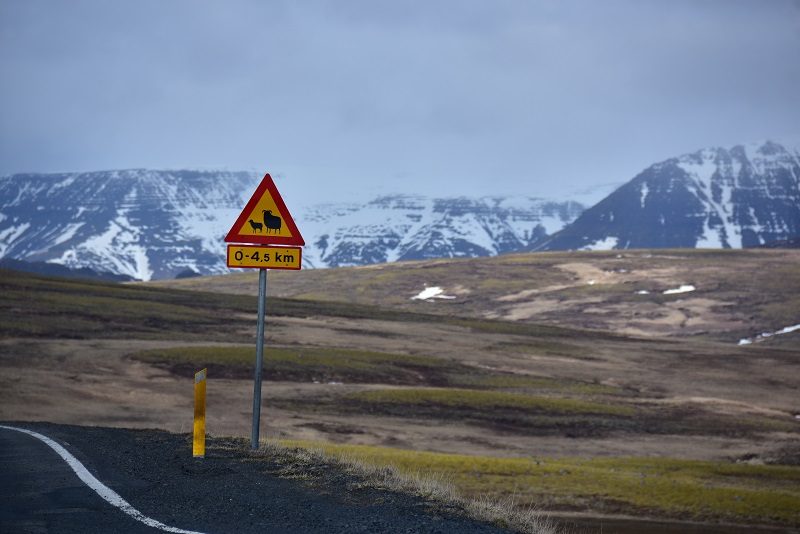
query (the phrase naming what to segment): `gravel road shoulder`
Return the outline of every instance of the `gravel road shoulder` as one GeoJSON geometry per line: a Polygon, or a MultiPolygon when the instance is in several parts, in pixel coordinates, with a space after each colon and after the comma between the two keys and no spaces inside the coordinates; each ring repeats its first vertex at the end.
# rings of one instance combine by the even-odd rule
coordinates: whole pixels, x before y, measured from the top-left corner
{"type": "Polygon", "coordinates": [[[333,464],[301,465],[286,465],[286,459],[249,453],[245,439],[210,438],[207,443],[207,457],[201,460],[192,459],[190,436],[155,430],[139,430],[14,422],[14,426],[23,427],[45,434],[63,445],[96,476],[143,513],[171,526],[211,533],[287,532],[328,533],[346,532],[499,533],[509,531],[463,517],[460,510],[429,501],[417,496],[369,487],[358,476],[343,472],[333,464]]]}

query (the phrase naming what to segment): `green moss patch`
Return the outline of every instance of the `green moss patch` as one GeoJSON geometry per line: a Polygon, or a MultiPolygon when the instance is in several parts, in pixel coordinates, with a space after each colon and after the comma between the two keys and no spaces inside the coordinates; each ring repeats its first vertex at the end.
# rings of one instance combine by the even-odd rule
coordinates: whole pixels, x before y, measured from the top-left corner
{"type": "Polygon", "coordinates": [[[546,413],[573,414],[582,413],[620,415],[633,415],[633,409],[627,406],[613,405],[575,399],[536,396],[502,392],[462,389],[414,388],[404,388],[358,392],[348,395],[348,399],[370,404],[406,405],[413,406],[423,405],[462,409],[475,409],[479,410],[494,409],[504,410],[509,409],[546,413]]]}
{"type": "Polygon", "coordinates": [[[585,395],[620,395],[628,393],[621,388],[602,384],[572,380],[531,376],[527,375],[503,374],[475,374],[462,376],[457,379],[457,385],[473,388],[481,388],[556,392],[585,395]]]}
{"type": "Polygon", "coordinates": [[[455,422],[484,427],[496,431],[527,435],[568,435],[574,437],[602,436],[612,432],[633,431],[638,423],[634,418],[635,410],[629,406],[617,404],[595,402],[570,398],[528,395],[499,391],[429,388],[399,388],[355,392],[320,403],[314,409],[335,413],[354,413],[418,419],[431,419],[447,424],[455,422]]]}
{"type": "MultiPolygon", "coordinates": [[[[627,393],[619,388],[586,382],[496,372],[430,356],[397,354],[340,348],[278,347],[265,347],[265,378],[269,380],[328,381],[414,385],[444,386],[480,390],[523,390],[527,392],[548,392],[581,395],[623,395],[627,393]]],[[[198,368],[209,367],[214,376],[251,379],[255,356],[255,345],[217,346],[186,346],[144,351],[133,355],[136,359],[163,366],[182,376],[190,376],[198,368]]]]}
{"type": "MultiPolygon", "coordinates": [[[[408,384],[439,384],[448,382],[450,374],[462,374],[470,371],[466,366],[432,357],[332,348],[282,347],[264,347],[265,378],[271,380],[367,383],[408,384]]],[[[188,376],[197,369],[208,366],[211,375],[235,378],[252,378],[255,355],[255,346],[204,346],[200,347],[180,347],[145,351],[133,355],[136,359],[165,366],[177,373],[188,376]]]]}
{"type": "Polygon", "coordinates": [[[486,496],[493,499],[514,498],[520,507],[533,506],[542,509],[564,508],[592,512],[617,513],[686,519],[795,526],[800,522],[800,466],[767,466],[658,458],[502,458],[421,452],[388,448],[294,441],[286,445],[321,449],[334,456],[354,457],[375,465],[391,465],[403,472],[430,472],[452,481],[465,496],[486,496]]]}

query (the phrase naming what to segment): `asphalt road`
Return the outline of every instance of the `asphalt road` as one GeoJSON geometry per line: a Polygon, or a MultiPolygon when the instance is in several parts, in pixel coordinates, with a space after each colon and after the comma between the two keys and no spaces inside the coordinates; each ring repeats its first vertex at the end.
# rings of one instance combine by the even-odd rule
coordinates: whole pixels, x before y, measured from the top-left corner
{"type": "Polygon", "coordinates": [[[146,526],[109,504],[79,479],[72,469],[47,445],[34,437],[15,431],[0,429],[0,532],[15,533],[38,533],[61,532],[65,533],[96,532],[155,532],[152,528],[146,526]]]}
{"type": "MultiPolygon", "coordinates": [[[[253,460],[232,447],[210,445],[205,460],[193,460],[187,437],[151,430],[134,430],[27,423],[9,423],[44,434],[60,444],[79,460],[91,473],[145,515],[172,527],[210,533],[357,533],[361,532],[498,534],[507,531],[445,511],[433,509],[422,498],[354,485],[348,474],[325,473],[323,477],[302,477],[287,478],[277,475],[282,467],[264,459],[253,460]]],[[[107,502],[86,486],[56,452],[34,437],[11,430],[0,429],[0,533],[56,533],[161,532],[142,524],[107,502]]]]}

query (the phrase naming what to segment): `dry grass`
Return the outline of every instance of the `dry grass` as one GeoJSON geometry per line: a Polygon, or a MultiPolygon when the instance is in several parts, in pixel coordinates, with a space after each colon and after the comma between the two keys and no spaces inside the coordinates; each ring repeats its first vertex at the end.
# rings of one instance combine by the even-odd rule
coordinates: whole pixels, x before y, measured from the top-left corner
{"type": "MultiPolygon", "coordinates": [[[[639,335],[707,335],[733,342],[763,330],[776,330],[795,323],[800,309],[800,251],[794,250],[659,250],[532,253],[505,255],[495,257],[407,262],[363,267],[310,270],[289,273],[275,272],[271,279],[271,295],[319,301],[342,301],[416,313],[479,318],[505,318],[540,324],[572,326],[639,335]],[[447,294],[455,294],[457,299],[431,302],[409,299],[426,286],[441,286],[447,294]],[[664,295],[663,290],[692,283],[698,289],[689,295],[664,295]],[[554,302],[553,308],[541,308],[541,301],[554,302]],[[649,294],[636,294],[645,289],[649,294]]],[[[254,272],[237,275],[161,281],[150,285],[227,293],[253,294],[256,283],[254,272]]],[[[776,345],[787,341],[779,337],[768,342],[776,345]]]]}
{"type": "Polygon", "coordinates": [[[262,440],[259,449],[251,453],[256,456],[267,456],[286,466],[280,475],[295,478],[309,478],[309,466],[332,465],[359,481],[355,486],[409,494],[419,497],[432,504],[434,508],[462,514],[478,521],[487,522],[525,534],[560,534],[561,530],[552,521],[532,507],[520,505],[513,497],[496,500],[484,495],[473,498],[465,497],[459,494],[452,480],[427,470],[400,470],[395,466],[371,462],[355,451],[327,451],[320,447],[296,446],[273,440],[262,440]]]}
{"type": "Polygon", "coordinates": [[[596,512],[617,513],[637,510],[660,516],[702,521],[791,525],[798,525],[800,497],[797,484],[800,479],[800,468],[789,465],[752,465],[741,463],[695,461],[670,458],[505,458],[425,452],[390,448],[301,441],[281,441],[276,446],[287,448],[294,454],[307,454],[294,449],[312,449],[318,458],[333,458],[369,472],[382,473],[384,469],[397,474],[396,480],[409,480],[409,486],[398,486],[398,490],[414,492],[417,477],[445,483],[445,489],[439,491],[441,498],[454,499],[473,517],[478,518],[483,513],[490,514],[491,520],[525,532],[551,532],[537,529],[542,518],[536,511],[525,507],[533,503],[558,509],[581,509],[589,500],[596,512]],[[531,528],[521,526],[530,521],[531,528]]]}
{"type": "MultiPolygon", "coordinates": [[[[328,382],[405,384],[450,383],[453,377],[468,376],[472,368],[453,362],[434,357],[339,348],[298,346],[278,347],[265,347],[264,355],[265,375],[269,380],[311,381],[328,382]]],[[[253,345],[233,346],[187,346],[148,350],[132,355],[135,359],[169,368],[173,373],[184,376],[193,376],[194,370],[206,367],[215,376],[237,378],[252,378],[254,351],[253,345]]]]}
{"type": "MultiPolygon", "coordinates": [[[[643,339],[628,337],[613,329],[593,331],[482,318],[487,306],[515,306],[519,301],[496,301],[473,292],[463,308],[451,301],[430,303],[412,301],[385,279],[372,289],[395,290],[402,300],[394,309],[373,307],[360,297],[349,303],[270,299],[270,363],[284,365],[286,384],[271,383],[268,402],[284,437],[468,453],[472,456],[359,449],[356,460],[384,458],[398,470],[379,468],[373,479],[390,486],[406,473],[443,472],[443,485],[454,484],[476,516],[495,506],[506,509],[494,515],[505,519],[517,513],[517,504],[533,503],[547,508],[767,524],[798,525],[797,473],[773,466],[718,466],[684,459],[769,458],[783,442],[796,442],[800,425],[794,417],[797,408],[796,333],[766,342],[738,348],[738,333],[723,343],[705,338],[643,339]],[[610,461],[555,459],[540,465],[521,459],[535,449],[542,457],[616,455],[610,461]],[[371,384],[397,382],[403,375],[414,389],[377,389],[371,384]],[[635,408],[635,414],[609,413],[608,408],[635,408]],[[356,375],[370,386],[348,385],[356,375]],[[344,387],[325,385],[326,379],[346,382],[344,387]],[[665,459],[630,459],[631,454],[665,459]],[[444,315],[445,308],[464,316],[444,315]]],[[[181,382],[144,361],[119,356],[149,350],[165,363],[208,357],[232,369],[238,361],[250,379],[255,302],[252,296],[211,294],[123,285],[79,283],[0,273],[0,337],[23,337],[0,342],[0,384],[7,395],[0,412],[86,424],[126,424],[170,427],[191,411],[181,382]],[[223,349],[173,347],[183,341],[228,341],[252,344],[223,349]],[[86,342],[74,342],[63,337],[86,337],[86,342]],[[125,338],[104,345],[103,337],[125,338]]],[[[735,303],[718,314],[751,313],[758,332],[772,328],[758,309],[769,309],[781,326],[797,323],[800,298],[797,262],[783,256],[743,253],[715,255],[662,253],[655,258],[588,255],[610,277],[642,276],[622,294],[606,294],[609,305],[640,307],[636,289],[659,290],[691,281],[704,296],[735,303]],[[683,260],[697,276],[683,280],[683,260]],[[765,274],[751,281],[742,279],[756,270],[765,274]]],[[[240,408],[249,405],[251,389],[232,379],[215,392],[214,423],[233,435],[250,420],[240,408]]],[[[689,309],[692,299],[653,293],[641,318],[672,305],[689,309]]],[[[542,268],[539,255],[486,260],[528,269],[532,274],[542,268]]],[[[403,266],[340,271],[338,282],[358,285],[357,278],[403,266]]],[[[503,272],[496,271],[497,281],[480,286],[496,295],[524,288],[516,283],[503,287],[503,272]]],[[[593,286],[562,292],[578,303],[585,292],[594,298],[601,289],[593,286]]],[[[529,287],[562,283],[570,271],[553,266],[552,278],[529,287]]],[[[409,276],[407,290],[416,292],[423,280],[409,276]]],[[[569,318],[571,313],[565,306],[549,319],[569,318]]],[[[413,490],[424,496],[438,494],[439,488],[413,490]]],[[[470,262],[454,262],[466,277],[470,262]]],[[[421,264],[409,266],[417,273],[430,272],[421,264]]],[[[609,282],[606,289],[621,291],[625,286],[609,282]]],[[[589,311],[575,317],[607,317],[589,311]]],[[[584,256],[562,257],[574,264],[584,256]]],[[[299,467],[293,476],[310,476],[299,467]]]]}

